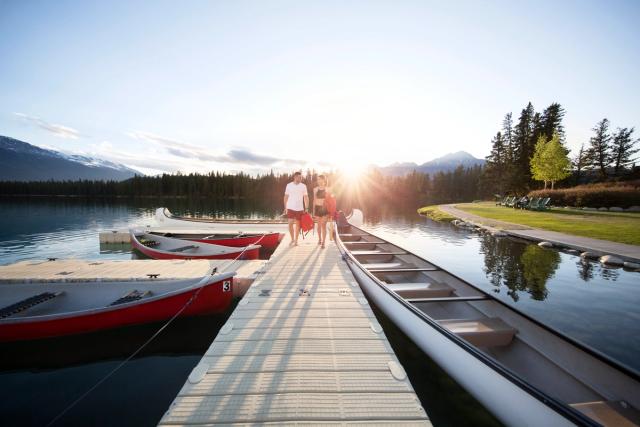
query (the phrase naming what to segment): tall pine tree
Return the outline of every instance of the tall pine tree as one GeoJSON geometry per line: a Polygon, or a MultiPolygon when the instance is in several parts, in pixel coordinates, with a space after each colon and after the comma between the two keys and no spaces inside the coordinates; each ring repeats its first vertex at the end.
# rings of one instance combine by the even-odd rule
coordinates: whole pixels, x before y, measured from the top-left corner
{"type": "Polygon", "coordinates": [[[564,127],[562,123],[565,113],[565,111],[559,103],[553,103],[545,109],[541,116],[540,125],[540,130],[546,139],[551,139],[556,132],[558,134],[560,142],[564,142],[565,136],[564,127]]]}
{"type": "Polygon", "coordinates": [[[501,132],[498,132],[492,140],[492,148],[490,153],[486,158],[485,170],[484,175],[485,186],[491,188],[491,191],[497,192],[498,194],[503,195],[507,189],[506,187],[508,176],[507,177],[508,158],[505,140],[501,132]]]}
{"type": "Polygon", "coordinates": [[[605,117],[592,129],[596,135],[590,138],[590,145],[588,151],[589,164],[593,168],[598,170],[601,178],[603,179],[607,177],[607,169],[610,165],[612,160],[611,153],[611,136],[609,133],[609,120],[605,117]]]}
{"type": "Polygon", "coordinates": [[[514,128],[513,134],[514,148],[514,157],[513,161],[514,171],[512,182],[515,189],[520,190],[527,188],[531,178],[530,171],[530,161],[533,155],[535,144],[534,135],[534,121],[535,111],[533,106],[530,101],[527,106],[521,111],[518,121],[514,128]]]}
{"type": "Polygon", "coordinates": [[[581,179],[582,173],[588,165],[588,160],[587,151],[584,146],[584,144],[582,144],[578,152],[572,161],[572,165],[575,171],[575,178],[576,184],[579,184],[581,179]]]}
{"type": "Polygon", "coordinates": [[[634,156],[640,149],[633,147],[639,140],[633,140],[634,127],[631,128],[618,128],[612,137],[611,152],[612,162],[614,166],[614,174],[618,175],[625,167],[633,162],[634,156]]]}

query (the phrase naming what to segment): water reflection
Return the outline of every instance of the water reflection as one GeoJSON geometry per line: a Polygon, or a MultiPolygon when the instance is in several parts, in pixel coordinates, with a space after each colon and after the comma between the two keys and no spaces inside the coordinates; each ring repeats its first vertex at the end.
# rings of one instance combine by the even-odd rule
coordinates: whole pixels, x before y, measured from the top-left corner
{"type": "Polygon", "coordinates": [[[502,285],[506,286],[508,295],[516,302],[520,299],[520,292],[527,292],[532,299],[542,301],[548,296],[547,281],[552,278],[560,263],[560,257],[558,252],[541,248],[536,245],[530,245],[516,244],[508,239],[497,239],[487,234],[483,234],[479,236],[480,242],[480,251],[484,256],[484,271],[491,284],[497,288],[493,291],[499,294],[502,285]]]}
{"type": "Polygon", "coordinates": [[[497,299],[557,330],[602,352],[635,370],[640,372],[640,339],[635,338],[640,336],[640,273],[604,267],[597,261],[583,261],[576,253],[540,248],[535,243],[513,238],[495,238],[490,235],[435,222],[419,217],[415,212],[382,212],[374,218],[367,217],[366,229],[429,260],[487,292],[492,292],[497,299]]]}

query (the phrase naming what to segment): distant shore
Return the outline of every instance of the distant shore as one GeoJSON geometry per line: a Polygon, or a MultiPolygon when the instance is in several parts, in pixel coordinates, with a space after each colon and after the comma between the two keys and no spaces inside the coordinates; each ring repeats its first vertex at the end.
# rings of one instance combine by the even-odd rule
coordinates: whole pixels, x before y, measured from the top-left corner
{"type": "Polygon", "coordinates": [[[476,202],[470,203],[429,206],[419,209],[419,213],[434,220],[451,222],[458,220],[465,225],[486,229],[497,236],[508,235],[538,242],[548,242],[550,246],[563,247],[581,251],[590,251],[594,256],[615,255],[626,261],[634,263],[640,262],[640,221],[640,213],[632,212],[595,212],[567,209],[554,209],[544,212],[534,212],[497,206],[492,202],[476,202]]]}

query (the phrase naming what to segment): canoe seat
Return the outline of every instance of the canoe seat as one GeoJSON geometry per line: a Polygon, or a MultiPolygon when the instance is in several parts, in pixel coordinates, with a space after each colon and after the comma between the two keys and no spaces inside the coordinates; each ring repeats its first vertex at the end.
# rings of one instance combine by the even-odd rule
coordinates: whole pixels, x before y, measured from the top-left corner
{"type": "Polygon", "coordinates": [[[382,254],[384,253],[380,250],[377,250],[373,249],[371,250],[357,250],[351,251],[351,254],[355,256],[362,255],[375,255],[382,254]]]}
{"type": "Polygon", "coordinates": [[[345,245],[352,246],[360,246],[358,247],[369,246],[375,248],[376,245],[381,244],[388,243],[384,241],[344,241],[345,245]]]}
{"type": "Polygon", "coordinates": [[[499,318],[482,318],[480,319],[455,319],[439,320],[438,323],[472,344],[481,347],[505,346],[511,342],[517,330],[509,325],[499,318]]]}
{"type": "Polygon", "coordinates": [[[0,309],[0,319],[6,318],[40,304],[50,300],[62,294],[64,292],[46,292],[29,297],[20,301],[0,309]]]}
{"type": "Polygon", "coordinates": [[[199,247],[195,245],[186,245],[188,246],[184,246],[172,249],[169,249],[168,252],[180,252],[192,249],[196,249],[199,247]]]}
{"type": "Polygon", "coordinates": [[[409,267],[414,267],[414,265],[412,265],[400,262],[393,262],[389,263],[364,263],[362,264],[365,268],[370,269],[388,269],[392,268],[409,267]]]}
{"type": "Polygon", "coordinates": [[[110,304],[108,306],[113,306],[127,303],[139,300],[146,296],[151,295],[151,291],[144,291],[142,292],[137,290],[133,290],[118,299],[110,304]]]}
{"type": "Polygon", "coordinates": [[[351,234],[340,234],[340,239],[345,242],[352,242],[359,241],[361,240],[363,235],[351,234]]]}
{"type": "Polygon", "coordinates": [[[380,250],[360,250],[356,251],[351,251],[351,253],[355,256],[383,256],[392,257],[398,255],[403,255],[407,254],[407,252],[401,251],[394,251],[392,252],[380,250]]]}
{"type": "Polygon", "coordinates": [[[386,285],[388,288],[404,298],[418,298],[441,297],[446,297],[451,295],[454,289],[445,284],[437,283],[436,282],[432,283],[424,282],[426,283],[391,283],[386,285]]]}
{"type": "Polygon", "coordinates": [[[569,405],[575,409],[604,426],[631,427],[640,425],[640,412],[625,402],[617,401],[596,401],[592,402],[577,403],[569,405]]]}

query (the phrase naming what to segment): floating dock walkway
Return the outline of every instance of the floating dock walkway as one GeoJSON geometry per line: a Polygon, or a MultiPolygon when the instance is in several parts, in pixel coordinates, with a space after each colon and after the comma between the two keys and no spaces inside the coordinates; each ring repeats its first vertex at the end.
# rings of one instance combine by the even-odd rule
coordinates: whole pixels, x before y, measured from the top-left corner
{"type": "Polygon", "coordinates": [[[406,375],[350,270],[332,241],[322,250],[314,238],[301,239],[299,247],[289,247],[288,235],[275,252],[219,333],[161,420],[160,425],[250,424],[259,423],[294,425],[324,424],[333,425],[371,424],[378,425],[431,425],[406,375]]]}
{"type": "Polygon", "coordinates": [[[260,270],[265,264],[264,260],[116,260],[90,260],[68,259],[62,260],[52,259],[50,260],[28,260],[0,266],[0,284],[49,282],[130,281],[174,280],[179,279],[200,278],[210,273],[214,267],[221,271],[236,271],[234,291],[234,295],[241,297],[257,275],[256,271],[260,270]]]}

